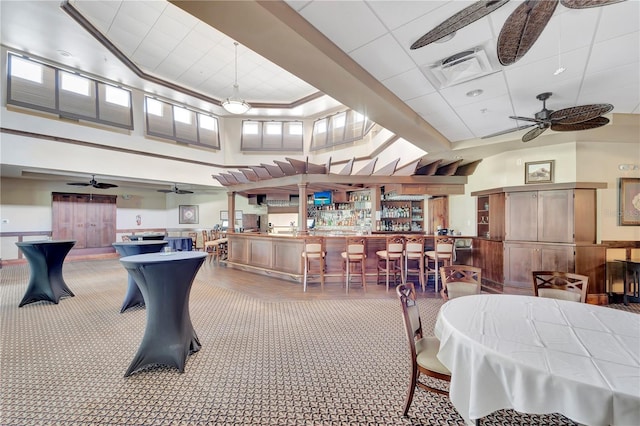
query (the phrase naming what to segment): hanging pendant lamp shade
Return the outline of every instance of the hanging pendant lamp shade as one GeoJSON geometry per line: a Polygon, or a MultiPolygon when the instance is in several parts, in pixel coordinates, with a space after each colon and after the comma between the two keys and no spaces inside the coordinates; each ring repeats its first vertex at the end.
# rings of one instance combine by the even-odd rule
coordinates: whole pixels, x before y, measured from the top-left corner
{"type": "Polygon", "coordinates": [[[221,104],[224,109],[230,113],[235,114],[243,114],[247,112],[251,109],[251,105],[247,103],[247,102],[240,98],[239,93],[239,87],[237,81],[237,53],[238,43],[234,41],[235,49],[235,76],[232,95],[224,100],[221,104]]]}

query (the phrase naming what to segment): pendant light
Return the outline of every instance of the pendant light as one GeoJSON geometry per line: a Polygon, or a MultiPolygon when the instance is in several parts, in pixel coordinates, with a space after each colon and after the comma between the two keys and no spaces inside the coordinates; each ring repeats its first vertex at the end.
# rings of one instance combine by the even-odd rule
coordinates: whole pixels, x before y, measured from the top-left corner
{"type": "Polygon", "coordinates": [[[237,55],[238,43],[234,41],[235,49],[235,76],[232,95],[224,100],[221,104],[224,109],[230,113],[235,114],[243,114],[247,112],[252,106],[239,97],[239,87],[237,81],[237,55]]]}

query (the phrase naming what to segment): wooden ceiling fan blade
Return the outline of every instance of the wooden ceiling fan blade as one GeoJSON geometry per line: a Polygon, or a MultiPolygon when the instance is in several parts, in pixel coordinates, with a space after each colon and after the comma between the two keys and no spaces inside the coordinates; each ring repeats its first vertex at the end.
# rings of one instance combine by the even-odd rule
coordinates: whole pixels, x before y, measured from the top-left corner
{"type": "Polygon", "coordinates": [[[535,128],[526,133],[522,138],[522,142],[528,142],[534,139],[542,134],[548,127],[546,126],[539,126],[535,128]]]}
{"type": "Polygon", "coordinates": [[[192,191],[179,189],[174,192],[177,194],[191,194],[195,193],[192,191]]]}
{"type": "Polygon", "coordinates": [[[564,124],[568,125],[575,124],[587,121],[605,114],[613,110],[613,105],[609,104],[591,104],[589,105],[585,105],[567,108],[555,111],[550,116],[550,118],[554,124],[564,124]]]}
{"type": "Polygon", "coordinates": [[[609,119],[605,117],[597,117],[586,121],[573,124],[559,124],[555,123],[551,125],[551,130],[560,132],[567,131],[576,131],[587,130],[597,128],[605,125],[609,123],[609,119]]]}
{"type": "Polygon", "coordinates": [[[505,66],[511,65],[524,56],[537,40],[551,18],[558,4],[558,0],[527,0],[515,9],[515,11],[507,18],[499,35],[497,48],[498,58],[501,64],[505,66]]]}
{"type": "Polygon", "coordinates": [[[67,185],[78,186],[88,186],[92,185],[90,183],[78,182],[74,182],[70,183],[67,183],[67,185]]]}
{"type": "Polygon", "coordinates": [[[92,185],[94,188],[101,189],[107,189],[114,188],[118,187],[118,185],[107,183],[95,183],[92,185]]]}
{"type": "Polygon", "coordinates": [[[410,49],[413,50],[423,47],[451,34],[476,21],[482,18],[508,2],[509,0],[487,0],[476,2],[455,14],[428,32],[411,45],[410,49]]]}
{"type": "Polygon", "coordinates": [[[595,7],[599,7],[621,2],[626,0],[560,0],[562,5],[568,8],[575,9],[582,9],[595,7]]]}

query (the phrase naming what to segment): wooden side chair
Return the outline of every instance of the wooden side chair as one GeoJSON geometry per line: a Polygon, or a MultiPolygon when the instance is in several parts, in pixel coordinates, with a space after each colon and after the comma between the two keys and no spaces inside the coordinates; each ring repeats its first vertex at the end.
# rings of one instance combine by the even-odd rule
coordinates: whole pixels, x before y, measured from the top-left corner
{"type": "Polygon", "coordinates": [[[425,289],[425,254],[424,247],[425,239],[421,236],[407,236],[405,240],[405,251],[404,255],[405,265],[405,282],[407,281],[409,275],[417,275],[419,279],[419,283],[424,293],[425,289]]]}
{"type": "Polygon", "coordinates": [[[389,291],[389,281],[390,275],[393,275],[394,283],[396,286],[398,283],[397,278],[400,277],[400,282],[404,283],[404,236],[387,236],[385,250],[376,251],[377,259],[377,283],[379,283],[380,274],[384,273],[386,277],[386,290],[389,291]]]}
{"type": "Polygon", "coordinates": [[[197,245],[198,233],[196,232],[188,232],[187,236],[191,238],[192,240],[192,251],[196,251],[197,249],[197,245]]]}
{"type": "Polygon", "coordinates": [[[587,294],[589,277],[584,275],[555,271],[533,271],[532,276],[533,288],[535,296],[540,297],[544,297],[585,303],[587,294]]]}
{"type": "Polygon", "coordinates": [[[303,292],[306,292],[308,283],[309,275],[314,274],[320,275],[321,288],[323,291],[325,279],[324,275],[325,271],[325,260],[326,256],[325,241],[324,237],[312,236],[304,238],[302,257],[304,275],[303,276],[303,292]]]}
{"type": "Polygon", "coordinates": [[[468,295],[479,294],[481,291],[481,269],[479,268],[467,265],[449,265],[440,267],[440,273],[442,284],[441,296],[445,301],[454,298],[468,295]]]}
{"type": "Polygon", "coordinates": [[[437,359],[440,343],[436,337],[430,336],[424,336],[418,307],[416,303],[415,289],[413,283],[407,283],[396,286],[396,292],[401,303],[404,323],[409,346],[409,352],[411,364],[410,380],[404,404],[403,416],[407,417],[416,387],[439,394],[448,395],[448,391],[444,389],[446,384],[441,388],[432,386],[419,379],[422,374],[449,383],[451,379],[451,372],[437,359]]]}
{"type": "Polygon", "coordinates": [[[366,241],[365,237],[346,237],[346,246],[345,251],[341,253],[341,255],[343,262],[343,279],[345,279],[345,273],[346,275],[345,285],[347,294],[349,291],[349,286],[351,277],[352,267],[354,265],[360,265],[361,276],[361,280],[363,288],[366,292],[366,260],[367,256],[366,241]]]}
{"type": "Polygon", "coordinates": [[[436,236],[434,242],[434,250],[426,251],[425,256],[426,254],[427,275],[432,273],[434,276],[434,289],[437,294],[439,288],[438,279],[440,263],[443,266],[447,266],[453,264],[454,258],[454,244],[455,242],[453,238],[445,236],[436,236]]]}

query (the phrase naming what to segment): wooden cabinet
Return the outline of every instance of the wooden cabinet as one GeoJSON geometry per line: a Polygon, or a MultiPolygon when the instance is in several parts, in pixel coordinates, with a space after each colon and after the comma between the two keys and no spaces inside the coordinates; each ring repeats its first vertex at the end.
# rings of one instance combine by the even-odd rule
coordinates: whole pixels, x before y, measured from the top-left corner
{"type": "Polygon", "coordinates": [[[498,193],[481,196],[477,198],[476,222],[477,226],[477,235],[480,237],[502,240],[504,236],[504,229],[505,201],[504,193],[498,193]]]}
{"type": "Polygon", "coordinates": [[[528,243],[516,243],[504,242],[504,283],[510,286],[528,288],[532,289],[532,271],[543,270],[569,272],[575,272],[574,261],[575,247],[571,245],[528,243]]]}
{"type": "Polygon", "coordinates": [[[510,192],[506,194],[506,225],[505,240],[512,241],[528,241],[570,243],[594,243],[596,238],[596,189],[561,189],[559,190],[549,190],[510,192]]]}
{"type": "Polygon", "coordinates": [[[473,240],[473,252],[472,256],[473,262],[473,266],[481,268],[482,272],[482,279],[484,284],[495,284],[501,286],[504,281],[503,254],[503,242],[496,240],[489,240],[485,238],[477,238],[473,240]]]}

